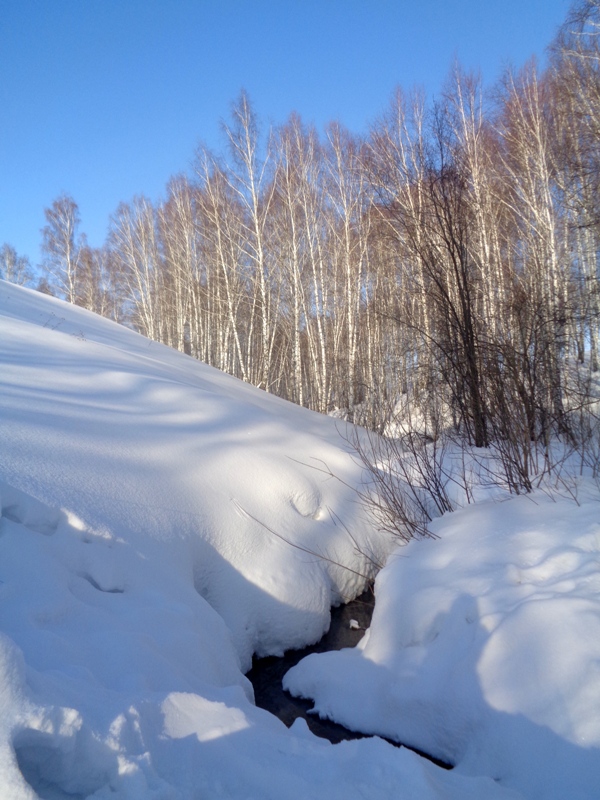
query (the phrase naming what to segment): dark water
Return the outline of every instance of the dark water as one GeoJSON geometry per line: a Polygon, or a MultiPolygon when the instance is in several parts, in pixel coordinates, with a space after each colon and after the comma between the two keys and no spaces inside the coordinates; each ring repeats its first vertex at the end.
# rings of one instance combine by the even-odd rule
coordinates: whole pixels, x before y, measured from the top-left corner
{"type": "MultiPolygon", "coordinates": [[[[289,727],[299,717],[303,718],[312,732],[316,735],[327,739],[333,743],[351,739],[364,738],[365,734],[350,730],[332,721],[308,713],[313,706],[313,701],[293,697],[282,689],[282,681],[284,674],[307,655],[356,646],[370,625],[375,599],[372,591],[368,590],[350,603],[333,609],[330,629],[319,642],[300,650],[290,650],[280,657],[272,656],[261,658],[254,658],[252,668],[247,674],[254,688],[256,705],[274,714],[289,727]],[[354,620],[359,624],[359,629],[350,628],[350,620],[354,620]]],[[[414,751],[445,768],[452,767],[420,751],[414,751]]],[[[397,746],[403,746],[397,742],[390,742],[397,746]]]]}
{"type": "Polygon", "coordinates": [[[318,643],[299,650],[290,650],[280,657],[272,656],[261,658],[254,658],[252,669],[247,674],[254,688],[256,705],[273,713],[289,727],[297,717],[303,717],[314,734],[326,738],[335,743],[346,739],[361,738],[361,734],[355,733],[336,723],[306,712],[314,706],[312,701],[293,697],[282,689],[282,681],[284,674],[307,655],[355,646],[363,636],[370,623],[374,605],[374,594],[369,590],[348,604],[332,609],[332,620],[329,630],[318,643]],[[359,623],[360,629],[354,630],[350,628],[350,622],[353,618],[359,623]]]}

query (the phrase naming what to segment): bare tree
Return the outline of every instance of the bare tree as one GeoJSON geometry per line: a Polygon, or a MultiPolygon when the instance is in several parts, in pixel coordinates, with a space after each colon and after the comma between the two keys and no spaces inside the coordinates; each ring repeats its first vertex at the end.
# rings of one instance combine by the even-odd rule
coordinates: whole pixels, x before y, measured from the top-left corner
{"type": "Polygon", "coordinates": [[[20,285],[27,286],[31,284],[33,280],[33,274],[29,260],[26,256],[19,256],[14,247],[6,242],[0,249],[0,278],[7,281],[20,285]]]}
{"type": "Polygon", "coordinates": [[[136,326],[143,334],[156,341],[162,341],[164,317],[161,295],[163,277],[155,225],[155,210],[147,198],[137,197],[131,205],[123,203],[119,207],[112,221],[110,240],[112,258],[120,262],[120,272],[128,291],[132,320],[136,326]]]}
{"type": "Polygon", "coordinates": [[[274,341],[272,324],[275,310],[271,288],[273,266],[268,260],[267,228],[274,187],[269,175],[270,153],[268,146],[265,155],[261,157],[259,136],[258,121],[246,92],[242,93],[232,108],[232,122],[223,126],[236,171],[227,171],[226,176],[244,208],[243,223],[245,227],[243,242],[244,251],[254,289],[253,306],[258,312],[259,326],[259,357],[252,360],[256,367],[254,383],[267,391],[271,390],[271,371],[274,341]]]}
{"type": "Polygon", "coordinates": [[[70,303],[75,303],[77,299],[80,268],[81,243],[77,234],[80,222],[79,209],[73,198],[65,194],[56,199],[44,212],[47,224],[42,230],[42,248],[44,255],[43,266],[50,286],[70,303]]]}

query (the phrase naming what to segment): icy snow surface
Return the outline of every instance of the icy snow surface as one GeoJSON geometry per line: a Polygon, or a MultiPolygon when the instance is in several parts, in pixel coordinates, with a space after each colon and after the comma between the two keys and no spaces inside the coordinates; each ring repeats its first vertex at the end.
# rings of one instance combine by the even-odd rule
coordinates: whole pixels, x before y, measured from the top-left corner
{"type": "MultiPolygon", "coordinates": [[[[345,450],[334,422],[279,400],[87,312],[0,281],[0,799],[5,800],[86,798],[143,800],[365,798],[472,800],[519,797],[487,776],[447,773],[412,753],[375,738],[332,745],[313,736],[300,721],[290,729],[252,704],[252,690],[244,674],[253,653],[276,653],[317,640],[328,625],[330,605],[359,593],[365,580],[331,562],[343,562],[364,575],[371,569],[370,555],[384,560],[389,544],[362,515],[351,489],[310,466],[324,462],[349,486],[361,479],[358,468],[345,450]],[[291,547],[268,528],[305,549],[291,547]],[[366,555],[357,554],[349,530],[366,555]]],[[[504,708],[512,668],[508,663],[491,701],[504,708]]],[[[395,649],[399,638],[392,632],[388,650],[395,649]]],[[[528,618],[515,617],[515,626],[527,626],[528,618]]]]}

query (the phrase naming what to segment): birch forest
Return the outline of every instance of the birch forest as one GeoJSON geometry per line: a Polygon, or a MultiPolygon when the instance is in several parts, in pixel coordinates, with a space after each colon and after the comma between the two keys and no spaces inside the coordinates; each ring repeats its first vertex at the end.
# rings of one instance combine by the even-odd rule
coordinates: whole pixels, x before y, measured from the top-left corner
{"type": "Polygon", "coordinates": [[[256,116],[248,95],[241,93],[223,126],[224,148],[219,154],[200,146],[189,174],[173,176],[160,203],[141,196],[116,208],[105,246],[92,249],[81,232],[77,204],[68,196],[59,197],[46,212],[47,225],[43,232],[46,276],[40,288],[133,327],[141,333],[252,384],[317,412],[332,413],[381,433],[400,404],[424,425],[430,439],[441,426],[449,426],[476,447],[518,440],[520,451],[513,454],[521,485],[527,485],[529,443],[581,436],[581,417],[598,364],[600,205],[600,2],[578,4],[552,45],[548,66],[542,71],[532,62],[519,72],[507,71],[492,91],[484,91],[478,79],[454,66],[444,92],[431,104],[417,93],[398,90],[366,136],[359,137],[335,123],[318,132],[293,113],[282,126],[268,130],[256,116]]]}

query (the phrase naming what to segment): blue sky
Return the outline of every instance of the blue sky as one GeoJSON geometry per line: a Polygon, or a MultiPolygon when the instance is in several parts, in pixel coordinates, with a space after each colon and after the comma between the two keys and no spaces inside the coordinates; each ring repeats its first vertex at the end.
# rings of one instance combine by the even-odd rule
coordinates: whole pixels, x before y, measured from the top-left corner
{"type": "Polygon", "coordinates": [[[253,0],[2,0],[0,18],[0,244],[7,241],[37,264],[45,209],[62,191],[71,194],[80,207],[82,226],[92,245],[100,245],[118,203],[143,193],[156,202],[163,194],[168,177],[189,169],[198,141],[219,146],[219,122],[244,87],[265,124],[283,122],[293,110],[319,127],[336,118],[358,134],[384,109],[395,86],[421,85],[430,95],[439,92],[455,57],[467,69],[480,69],[486,86],[493,84],[508,63],[519,67],[534,53],[543,63],[544,51],[570,7],[570,0],[253,0]]]}

